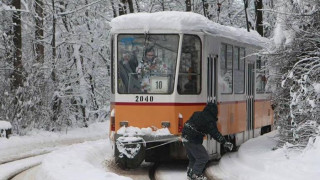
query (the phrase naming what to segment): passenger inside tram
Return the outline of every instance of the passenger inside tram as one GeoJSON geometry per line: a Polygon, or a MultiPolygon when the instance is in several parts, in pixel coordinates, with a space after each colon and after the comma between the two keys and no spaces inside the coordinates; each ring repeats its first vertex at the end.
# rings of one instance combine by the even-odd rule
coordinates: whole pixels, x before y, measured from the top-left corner
{"type": "Polygon", "coordinates": [[[141,91],[145,93],[147,93],[151,91],[152,89],[151,84],[151,80],[153,76],[160,76],[168,73],[168,69],[166,64],[165,64],[155,55],[155,51],[153,47],[148,47],[150,48],[146,48],[144,56],[142,59],[142,60],[137,69],[137,74],[141,81],[141,91]]]}
{"type": "Polygon", "coordinates": [[[121,93],[132,92],[138,92],[140,88],[139,82],[138,82],[136,74],[137,61],[134,55],[130,52],[125,52],[124,54],[123,52],[122,58],[118,64],[119,68],[119,76],[120,76],[118,85],[121,93]]]}
{"type": "Polygon", "coordinates": [[[188,71],[188,81],[184,86],[184,93],[187,94],[193,94],[197,93],[197,78],[195,72],[194,72],[192,67],[190,67],[188,71]]]}

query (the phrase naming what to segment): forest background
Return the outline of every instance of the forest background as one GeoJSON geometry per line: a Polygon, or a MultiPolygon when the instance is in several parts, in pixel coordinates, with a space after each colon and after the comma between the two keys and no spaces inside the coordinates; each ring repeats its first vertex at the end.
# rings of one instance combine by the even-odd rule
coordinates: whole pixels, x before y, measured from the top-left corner
{"type": "Polygon", "coordinates": [[[11,122],[15,134],[23,135],[34,128],[55,131],[65,130],[69,127],[86,127],[93,122],[106,121],[109,112],[110,94],[110,21],[115,17],[130,13],[168,11],[190,11],[201,14],[214,22],[230,26],[246,28],[251,31],[255,30],[263,36],[271,39],[271,44],[259,53],[264,63],[260,70],[267,74],[267,89],[272,90],[276,124],[281,136],[279,145],[288,144],[292,147],[304,147],[311,137],[315,137],[319,135],[320,80],[318,75],[320,70],[320,2],[316,0],[170,0],[19,0],[0,0],[0,120],[5,120],[11,122]]]}

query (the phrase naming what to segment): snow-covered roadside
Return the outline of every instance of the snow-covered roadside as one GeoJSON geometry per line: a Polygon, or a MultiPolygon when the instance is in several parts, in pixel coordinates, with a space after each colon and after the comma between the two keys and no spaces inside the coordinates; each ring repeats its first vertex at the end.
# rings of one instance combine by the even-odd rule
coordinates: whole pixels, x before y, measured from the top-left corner
{"type": "Polygon", "coordinates": [[[36,130],[34,130],[25,136],[11,136],[9,139],[5,138],[0,138],[0,179],[6,179],[17,173],[34,166],[40,164],[44,156],[31,157],[33,155],[37,155],[47,153],[60,148],[63,146],[78,143],[100,139],[107,140],[108,136],[108,132],[109,124],[107,121],[102,123],[95,123],[91,125],[87,128],[77,128],[70,130],[66,133],[67,132],[51,132],[36,130]],[[26,157],[29,157],[29,158],[5,164],[1,163],[18,159],[26,157]]]}
{"type": "Polygon", "coordinates": [[[110,143],[107,139],[103,140],[82,143],[62,148],[47,155],[44,159],[41,165],[35,178],[37,180],[44,180],[42,179],[51,180],[75,180],[73,179],[82,180],[86,180],[90,179],[99,180],[104,180],[108,179],[117,180],[130,180],[131,178],[121,176],[111,172],[107,172],[106,168],[103,164],[105,159],[112,159],[112,151],[110,143]]]}
{"type": "Polygon", "coordinates": [[[275,150],[271,150],[276,146],[276,141],[275,139],[277,132],[275,131],[250,140],[241,146],[238,152],[227,154],[223,156],[218,165],[213,165],[206,169],[206,174],[210,177],[215,179],[232,180],[257,180],[255,179],[264,180],[302,180],[300,179],[309,180],[320,179],[320,137],[309,143],[308,147],[301,152],[299,152],[289,148],[282,148],[275,150]]]}
{"type": "Polygon", "coordinates": [[[12,136],[8,139],[4,138],[0,138],[0,164],[4,162],[13,160],[34,155],[46,153],[56,149],[62,146],[91,140],[104,139],[108,138],[108,134],[109,122],[104,122],[102,123],[95,123],[91,125],[87,128],[79,128],[70,130],[66,132],[51,132],[36,130],[34,130],[25,136],[12,136]]]}

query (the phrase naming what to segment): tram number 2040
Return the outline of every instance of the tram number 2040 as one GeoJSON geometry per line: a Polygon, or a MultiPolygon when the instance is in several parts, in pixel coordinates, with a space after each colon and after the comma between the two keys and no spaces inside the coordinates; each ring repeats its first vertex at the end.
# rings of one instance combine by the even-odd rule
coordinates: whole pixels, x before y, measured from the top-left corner
{"type": "Polygon", "coordinates": [[[136,102],[153,102],[154,98],[153,96],[136,96],[135,99],[136,102]]]}

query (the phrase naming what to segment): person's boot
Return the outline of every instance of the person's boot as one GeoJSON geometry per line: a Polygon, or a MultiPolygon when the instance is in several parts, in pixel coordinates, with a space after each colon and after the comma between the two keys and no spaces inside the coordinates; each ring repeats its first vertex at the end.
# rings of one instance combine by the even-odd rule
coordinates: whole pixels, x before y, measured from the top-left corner
{"type": "Polygon", "coordinates": [[[192,174],[192,169],[188,167],[187,168],[187,180],[192,180],[192,176],[193,172],[192,174]]]}
{"type": "Polygon", "coordinates": [[[202,174],[198,174],[200,175],[196,174],[192,174],[192,178],[190,179],[195,180],[207,180],[207,178],[202,174]]]}

